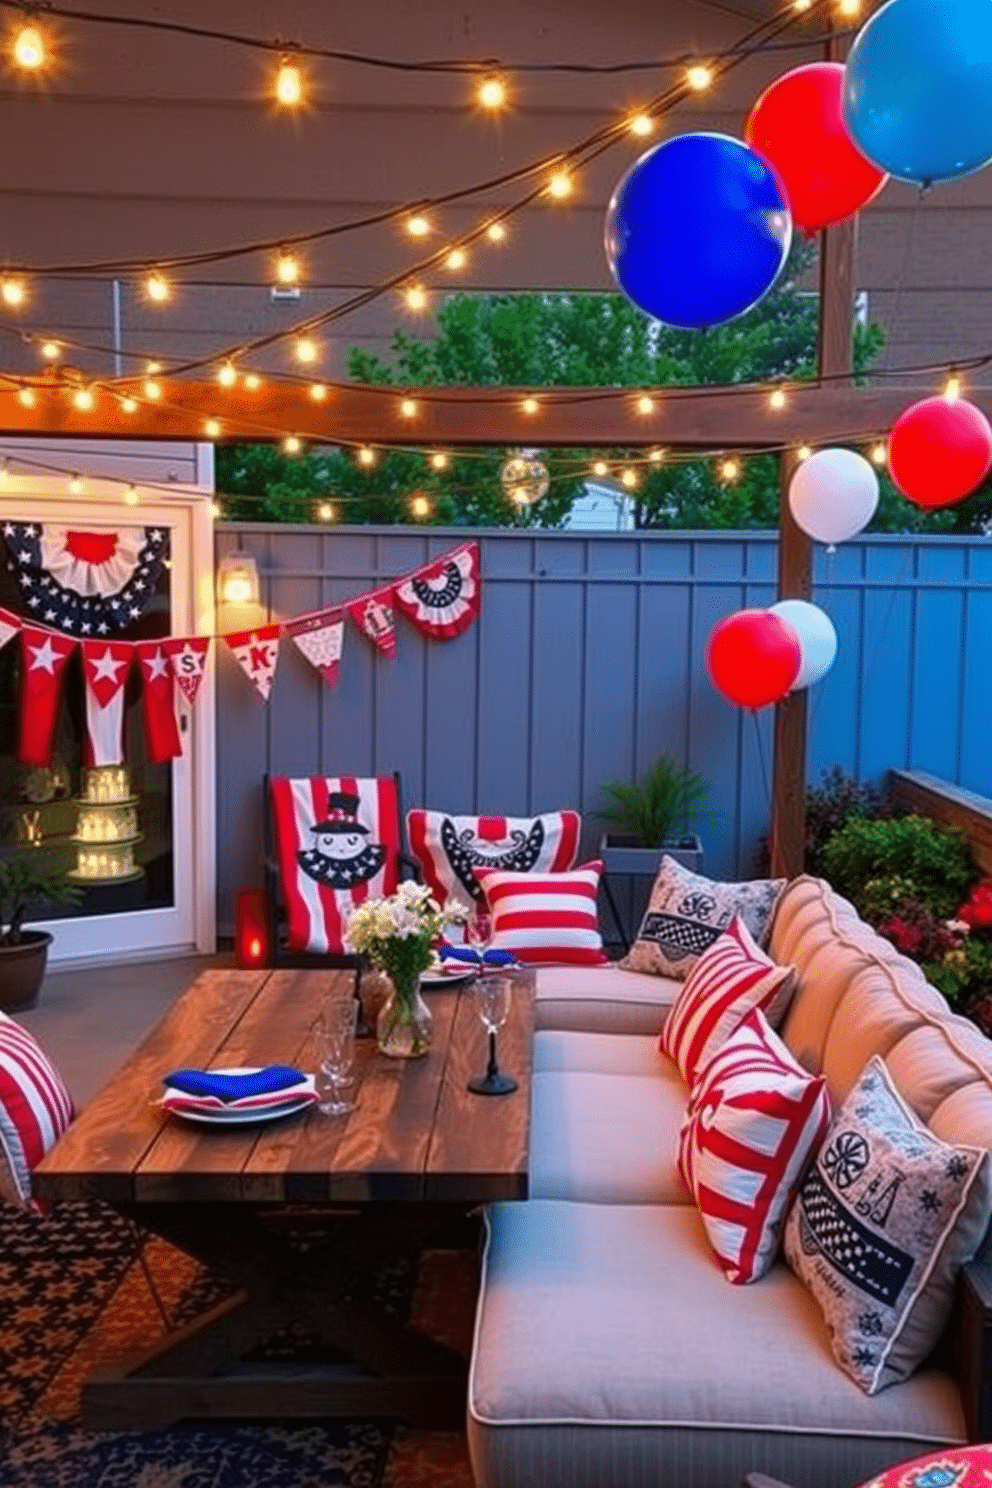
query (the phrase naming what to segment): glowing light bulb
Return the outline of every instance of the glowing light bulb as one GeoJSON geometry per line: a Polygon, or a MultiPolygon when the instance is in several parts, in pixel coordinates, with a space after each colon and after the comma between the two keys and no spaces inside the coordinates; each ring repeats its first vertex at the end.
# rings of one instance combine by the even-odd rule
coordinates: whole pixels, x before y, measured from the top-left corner
{"type": "Polygon", "coordinates": [[[155,303],[163,303],[169,300],[171,292],[169,284],[163,275],[157,271],[147,275],[144,283],[145,293],[148,299],[155,303]]]}
{"type": "Polygon", "coordinates": [[[961,392],[961,379],[956,373],[952,372],[949,376],[944,391],[944,397],[947,402],[951,404],[955,403],[959,399],[961,392]]]}
{"type": "Polygon", "coordinates": [[[644,417],[654,412],[655,405],[653,399],[647,395],[642,395],[637,399],[636,406],[637,412],[644,417]]]}
{"type": "Polygon", "coordinates": [[[839,0],[838,7],[838,11],[841,16],[848,18],[857,16],[860,10],[860,5],[859,0],[839,0]]]}
{"type": "Polygon", "coordinates": [[[123,413],[130,415],[135,413],[139,407],[136,399],[129,395],[120,400],[120,408],[123,413]]]}
{"type": "Polygon", "coordinates": [[[661,463],[664,459],[665,450],[658,448],[654,448],[649,452],[648,457],[649,461],[654,464],[661,463]]]}
{"type": "Polygon", "coordinates": [[[160,382],[153,378],[146,378],[143,383],[143,391],[146,398],[150,401],[159,401],[162,395],[162,387],[160,382]]]}
{"type": "Polygon", "coordinates": [[[778,411],[785,408],[787,401],[785,392],[781,388],[776,388],[769,394],[769,405],[771,409],[778,411]]]}
{"type": "Polygon", "coordinates": [[[871,449],[870,456],[873,463],[877,466],[884,466],[887,461],[887,452],[886,445],[881,442],[877,442],[871,449]]]}
{"type": "Polygon", "coordinates": [[[48,59],[48,55],[43,36],[38,27],[31,25],[26,25],[19,30],[13,42],[12,55],[16,64],[24,70],[37,71],[45,65],[48,59]]]}
{"type": "Polygon", "coordinates": [[[426,291],[420,286],[415,285],[408,288],[405,293],[406,304],[409,309],[415,311],[420,311],[425,308],[427,301],[426,291]]]}
{"type": "Polygon", "coordinates": [[[374,466],[376,458],[375,453],[369,446],[364,446],[358,450],[357,458],[359,463],[366,467],[374,466]]]}
{"type": "Polygon", "coordinates": [[[42,343],[40,350],[41,356],[48,361],[57,361],[61,355],[61,348],[58,342],[51,340],[47,340],[42,343]]]}
{"type": "Polygon", "coordinates": [[[297,107],[303,102],[303,77],[300,67],[285,56],[281,60],[275,82],[275,97],[278,104],[290,108],[297,107]]]}
{"type": "Polygon", "coordinates": [[[132,507],[137,505],[139,500],[138,490],[134,484],[127,485],[124,495],[124,503],[132,507]]]}
{"type": "Polygon", "coordinates": [[[807,11],[811,8],[812,0],[793,0],[793,9],[796,11],[801,13],[807,11]]]}
{"type": "Polygon", "coordinates": [[[147,376],[153,377],[160,373],[162,369],[161,363],[155,360],[151,360],[146,363],[145,371],[147,376]]]}
{"type": "Polygon", "coordinates": [[[594,462],[592,469],[594,475],[598,477],[605,477],[608,472],[608,465],[602,460],[594,462]]]}
{"type": "Polygon", "coordinates": [[[452,271],[457,271],[465,267],[467,260],[467,256],[465,252],[462,248],[455,248],[449,254],[446,260],[446,267],[452,271]]]}
{"type": "Polygon", "coordinates": [[[448,464],[448,457],[446,453],[442,452],[435,452],[431,458],[432,467],[438,470],[442,470],[446,468],[448,464]]]}
{"type": "Polygon", "coordinates": [[[228,388],[233,387],[237,380],[237,372],[232,362],[228,361],[221,365],[217,372],[216,377],[221,386],[228,388]]]}
{"type": "Polygon", "coordinates": [[[497,110],[505,106],[507,102],[507,88],[501,79],[497,77],[488,77],[480,85],[477,92],[477,100],[482,107],[491,110],[497,110]]]}
{"type": "Polygon", "coordinates": [[[309,390],[309,395],[312,400],[317,401],[323,401],[327,395],[327,389],[325,385],[321,383],[315,383],[310,385],[309,390]]]}
{"type": "Polygon", "coordinates": [[[299,265],[295,256],[285,250],[281,250],[278,256],[276,267],[276,278],[278,283],[289,286],[297,285],[299,278],[299,265]]]}
{"type": "Polygon", "coordinates": [[[73,397],[74,406],[79,410],[85,412],[91,411],[95,404],[95,398],[91,389],[83,387],[76,390],[73,397]]]}
{"type": "Polygon", "coordinates": [[[20,308],[26,302],[26,288],[23,280],[16,278],[5,278],[0,285],[0,295],[6,305],[12,308],[20,308]]]}
{"type": "Polygon", "coordinates": [[[637,486],[638,480],[636,472],[632,469],[626,467],[621,474],[621,484],[627,489],[633,489],[637,486]]]}
{"type": "Polygon", "coordinates": [[[417,404],[415,400],[408,398],[404,398],[400,404],[400,413],[405,418],[411,419],[417,416],[418,409],[417,404]]]}
{"type": "Polygon", "coordinates": [[[423,214],[416,214],[408,219],[406,223],[406,230],[412,236],[418,238],[426,237],[431,231],[429,220],[423,214]]]}
{"type": "Polygon", "coordinates": [[[639,113],[632,115],[627,125],[632,133],[639,137],[645,137],[651,134],[654,128],[654,123],[650,116],[644,113],[639,113]]]}
{"type": "Polygon", "coordinates": [[[427,517],[430,513],[430,503],[426,497],[419,495],[412,498],[410,506],[412,515],[419,518],[427,517]]]}
{"type": "Polygon", "coordinates": [[[332,521],[335,515],[335,510],[332,504],[328,502],[323,502],[319,504],[317,513],[319,520],[327,522],[332,521]]]}
{"type": "Polygon", "coordinates": [[[539,409],[539,403],[537,399],[529,396],[524,399],[521,404],[522,412],[528,415],[535,415],[539,409]]]}
{"type": "Polygon", "coordinates": [[[221,431],[221,424],[219,420],[215,418],[209,418],[205,421],[204,428],[204,433],[208,439],[214,440],[220,437],[221,431]]]}
{"type": "Polygon", "coordinates": [[[703,64],[696,64],[687,69],[686,80],[689,86],[695,91],[705,91],[710,87],[713,81],[713,73],[711,68],[703,64]]]}
{"type": "Polygon", "coordinates": [[[501,222],[492,222],[486,230],[486,236],[490,242],[497,243],[505,241],[507,235],[505,225],[501,222]]]}
{"type": "Polygon", "coordinates": [[[20,388],[17,394],[18,401],[26,408],[33,408],[37,402],[37,397],[33,388],[26,385],[20,388]]]}
{"type": "Polygon", "coordinates": [[[295,354],[298,361],[305,364],[311,364],[319,358],[319,345],[312,337],[302,336],[296,340],[295,349],[295,354]]]}
{"type": "Polygon", "coordinates": [[[219,502],[213,500],[210,504],[210,513],[213,519],[219,519],[222,515],[222,509],[219,502]]]}
{"type": "Polygon", "coordinates": [[[573,183],[570,173],[566,170],[559,170],[553,174],[549,180],[547,188],[548,193],[553,199],[562,200],[566,198],[572,193],[573,183]]]}
{"type": "Polygon", "coordinates": [[[283,452],[289,455],[295,455],[301,452],[302,446],[301,440],[296,435],[287,435],[282,442],[282,446],[283,452]]]}
{"type": "Polygon", "coordinates": [[[740,471],[739,462],[733,458],[729,458],[722,461],[720,465],[720,475],[722,479],[728,482],[733,482],[739,477],[740,471]]]}
{"type": "Polygon", "coordinates": [[[810,458],[812,454],[811,448],[807,445],[801,445],[796,452],[796,457],[798,462],[802,462],[810,458]]]}
{"type": "Polygon", "coordinates": [[[262,385],[262,379],[256,372],[248,372],[244,378],[244,385],[247,391],[257,391],[262,385]]]}
{"type": "Polygon", "coordinates": [[[81,495],[83,490],[83,483],[81,479],[78,475],[73,475],[68,482],[68,486],[69,494],[75,496],[81,495]]]}

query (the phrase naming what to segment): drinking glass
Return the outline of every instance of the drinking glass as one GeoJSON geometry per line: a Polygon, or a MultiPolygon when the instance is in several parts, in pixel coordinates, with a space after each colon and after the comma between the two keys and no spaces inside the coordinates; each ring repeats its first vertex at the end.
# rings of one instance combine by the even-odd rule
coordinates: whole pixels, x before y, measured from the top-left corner
{"type": "Polygon", "coordinates": [[[478,951],[481,958],[485,950],[491,942],[493,934],[493,919],[488,907],[477,905],[473,910],[466,924],[465,931],[467,943],[478,951]]]}
{"type": "Polygon", "coordinates": [[[334,1002],[326,1006],[313,1025],[317,1051],[317,1067],[315,1082],[318,1097],[317,1106],[323,1115],[336,1116],[354,1110],[354,1102],[343,1092],[353,1079],[357,1006],[354,998],[349,997],[334,1002]]]}
{"type": "Polygon", "coordinates": [[[468,1089],[474,1093],[485,1095],[502,1095],[517,1089],[517,1081],[499,1070],[496,1054],[496,1036],[498,1029],[504,1025],[509,1014],[512,992],[512,981],[508,976],[490,975],[479,978],[474,985],[474,995],[477,1012],[488,1035],[488,1063],[485,1075],[469,1079],[468,1089]]]}

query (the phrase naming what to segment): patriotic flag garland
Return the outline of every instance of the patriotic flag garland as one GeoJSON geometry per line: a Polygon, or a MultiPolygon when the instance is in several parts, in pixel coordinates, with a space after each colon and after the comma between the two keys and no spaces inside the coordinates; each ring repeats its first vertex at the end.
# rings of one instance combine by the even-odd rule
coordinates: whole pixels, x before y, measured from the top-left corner
{"type": "Polygon", "coordinates": [[[377,591],[359,597],[346,605],[347,612],[358,627],[376,647],[389,657],[394,657],[396,649],[396,636],[391,587],[385,587],[377,591]]]}
{"type": "Polygon", "coordinates": [[[129,641],[82,641],[86,694],[86,708],[88,743],[87,763],[92,766],[117,765],[123,763],[123,737],[124,691],[134,652],[134,646],[129,641]]]}
{"type": "Polygon", "coordinates": [[[192,707],[196,700],[204,676],[206,660],[211,638],[206,636],[192,636],[181,638],[169,638],[162,643],[169,660],[174,677],[188,704],[192,707]]]}
{"type": "Polygon", "coordinates": [[[286,631],[300,651],[320,673],[326,682],[333,684],[338,681],[343,644],[344,620],[345,613],[342,608],[333,607],[314,614],[300,617],[287,623],[286,631]]]}
{"type": "Polygon", "coordinates": [[[142,703],[148,758],[152,763],[161,763],[182,754],[182,749],[175,709],[175,679],[164,642],[154,640],[135,643],[134,651],[140,665],[142,681],[142,703]]]}
{"type": "Polygon", "coordinates": [[[274,680],[278,657],[281,625],[271,624],[248,631],[227,634],[225,638],[238,663],[264,700],[268,701],[274,680]]]}
{"type": "Polygon", "coordinates": [[[20,742],[19,757],[23,763],[38,766],[48,766],[51,760],[63,672],[66,663],[76,648],[76,642],[46,630],[24,625],[21,632],[23,653],[20,742]]]}
{"type": "Polygon", "coordinates": [[[395,585],[392,592],[396,605],[422,633],[443,639],[452,639],[464,632],[477,618],[481,603],[481,572],[479,544],[473,540],[429,563],[395,585]]]}

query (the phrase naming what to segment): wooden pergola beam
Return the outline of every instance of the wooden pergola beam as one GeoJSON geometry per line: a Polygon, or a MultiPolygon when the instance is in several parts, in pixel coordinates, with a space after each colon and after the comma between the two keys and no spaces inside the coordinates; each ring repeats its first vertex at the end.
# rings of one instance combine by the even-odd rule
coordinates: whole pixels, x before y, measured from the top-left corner
{"type": "MultiPolygon", "coordinates": [[[[215,381],[164,380],[162,402],[144,401],[141,385],[96,391],[92,410],[79,410],[64,385],[36,386],[36,406],[24,407],[13,390],[0,391],[0,438],[29,436],[197,441],[208,438],[207,419],[218,419],[222,441],[275,442],[291,433],[310,443],[464,447],[472,445],[748,449],[867,441],[885,434],[902,411],[927,390],[903,388],[853,388],[842,381],[792,384],[783,410],[771,409],[768,388],[651,389],[655,410],[645,417],[636,411],[637,390],[624,390],[615,397],[579,388],[466,388],[382,389],[358,384],[328,388],[324,401],[314,401],[305,385],[271,382],[254,391],[221,388],[215,381]],[[126,413],[121,405],[128,390],[139,402],[136,411],[126,413]],[[539,401],[537,413],[524,413],[523,402],[531,396],[539,401]],[[416,403],[412,418],[400,411],[404,397],[416,403]]],[[[967,387],[967,396],[992,418],[992,387],[967,387]]]]}

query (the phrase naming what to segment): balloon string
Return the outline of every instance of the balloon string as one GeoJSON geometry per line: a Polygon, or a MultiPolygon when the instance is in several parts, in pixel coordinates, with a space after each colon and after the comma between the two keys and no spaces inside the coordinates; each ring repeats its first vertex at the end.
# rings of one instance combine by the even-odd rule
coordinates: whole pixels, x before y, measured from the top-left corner
{"type": "Polygon", "coordinates": [[[752,707],[749,711],[754,724],[756,740],[756,746],[764,794],[767,816],[770,823],[770,852],[771,862],[775,861],[775,824],[773,814],[768,769],[763,744],[757,709],[752,707]]]}

